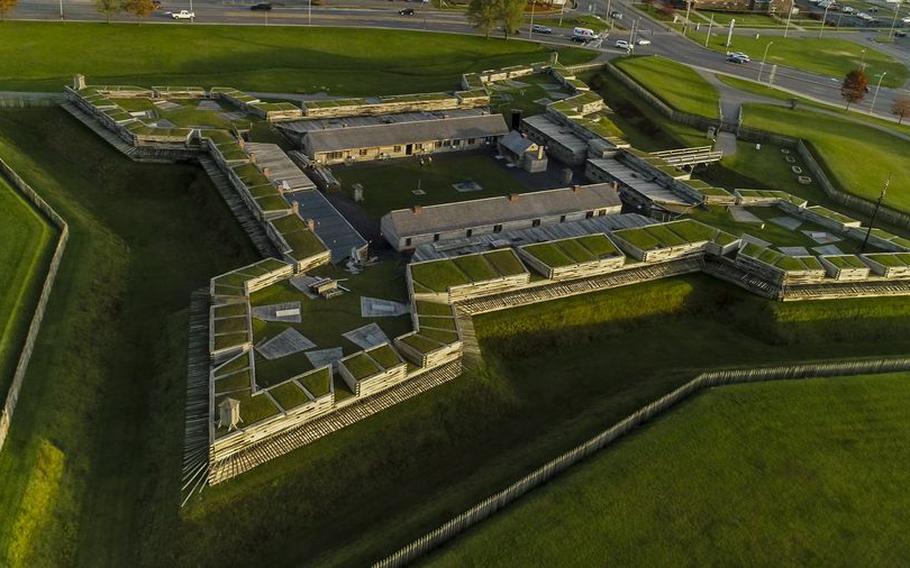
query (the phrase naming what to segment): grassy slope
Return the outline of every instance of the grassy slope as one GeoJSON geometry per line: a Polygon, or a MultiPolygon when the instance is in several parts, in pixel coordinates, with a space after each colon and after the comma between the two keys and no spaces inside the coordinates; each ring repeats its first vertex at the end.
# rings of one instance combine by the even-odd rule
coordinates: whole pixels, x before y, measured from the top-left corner
{"type": "Polygon", "coordinates": [[[53,252],[56,230],[34,207],[0,178],[0,280],[3,284],[0,288],[0,400],[4,399],[18,360],[20,351],[40,292],[50,256],[53,252]]]}
{"type": "Polygon", "coordinates": [[[687,66],[659,56],[625,58],[616,62],[616,66],[652,92],[665,103],[678,111],[715,118],[719,117],[718,96],[716,88],[687,66]]]}
{"type": "MultiPolygon", "coordinates": [[[[3,30],[4,41],[0,43],[0,89],[59,91],[78,72],[86,75],[90,83],[227,85],[255,91],[301,92],[325,91],[350,95],[366,95],[455,89],[462,73],[548,59],[550,50],[535,44],[454,35],[362,29],[352,34],[340,34],[329,28],[234,26],[147,26],[68,23],[64,26],[44,23],[7,22],[3,30]],[[129,66],[124,66],[123,53],[130,53],[129,66]]],[[[560,50],[560,61],[566,64],[588,61],[595,53],[569,48],[560,50]]]]}
{"type": "Polygon", "coordinates": [[[885,199],[885,203],[899,210],[910,211],[910,168],[899,166],[905,164],[910,151],[910,141],[886,134],[876,129],[828,115],[801,109],[793,111],[787,108],[757,104],[746,104],[743,109],[744,125],[786,135],[803,138],[811,142],[824,159],[825,165],[835,178],[834,182],[847,191],[869,200],[877,199],[883,182],[888,175],[892,176],[891,189],[885,199]],[[807,124],[811,124],[813,128],[803,128],[807,124]]]}
{"type": "Polygon", "coordinates": [[[190,565],[210,563],[221,542],[233,542],[237,563],[336,565],[364,565],[433,528],[495,490],[694,375],[699,367],[773,362],[778,360],[910,352],[905,330],[910,330],[910,307],[901,299],[776,305],[705,277],[693,277],[598,293],[482,316],[475,324],[490,368],[466,373],[462,378],[281,458],[227,484],[210,488],[189,508],[182,532],[184,561],[190,565]],[[660,357],[654,357],[654,336],[660,337],[660,357]]]}
{"type": "Polygon", "coordinates": [[[183,387],[187,305],[190,291],[205,284],[211,275],[253,260],[248,242],[200,170],[186,166],[136,165],[123,158],[60,109],[0,112],[0,154],[70,222],[71,237],[24,389],[9,439],[0,459],[0,565],[123,565],[135,563],[142,551],[166,548],[176,523],[176,486],[182,440],[183,387]],[[155,540],[164,531],[168,541],[155,540]]]}
{"type": "MultiPolygon", "coordinates": [[[[718,52],[739,51],[749,54],[753,59],[752,65],[757,65],[763,55],[769,41],[775,42],[768,51],[766,63],[784,65],[841,79],[850,71],[860,66],[864,46],[856,42],[830,37],[821,39],[809,38],[784,38],[778,35],[762,35],[758,40],[752,35],[734,35],[733,45],[729,48],[725,46],[727,34],[722,31],[713,33],[708,47],[718,52]]],[[[874,77],[883,72],[888,72],[882,84],[891,87],[900,87],[907,79],[910,73],[904,64],[884,53],[871,48],[866,48],[865,56],[866,72],[869,77],[874,77]]],[[[700,45],[704,45],[705,33],[690,32],[689,37],[700,45]]]]}
{"type": "Polygon", "coordinates": [[[595,564],[648,565],[739,563],[766,565],[895,565],[910,554],[910,539],[904,529],[910,498],[902,489],[910,480],[910,419],[904,409],[910,401],[910,374],[733,385],[708,391],[548,485],[476,529],[427,564],[438,566],[591,565],[595,564]]]}

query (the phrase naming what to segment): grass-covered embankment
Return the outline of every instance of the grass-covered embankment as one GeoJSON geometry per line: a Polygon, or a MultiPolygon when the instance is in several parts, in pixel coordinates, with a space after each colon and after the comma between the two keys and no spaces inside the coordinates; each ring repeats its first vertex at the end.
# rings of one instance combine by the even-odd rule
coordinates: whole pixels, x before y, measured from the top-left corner
{"type": "Polygon", "coordinates": [[[432,559],[431,566],[624,565],[723,564],[742,559],[750,564],[896,565],[910,554],[910,539],[903,528],[910,498],[903,489],[910,480],[910,416],[905,410],[910,401],[910,374],[747,384],[721,387],[704,392],[634,434],[563,475],[471,531],[432,559]]]}
{"type": "Polygon", "coordinates": [[[126,160],[61,109],[42,109],[0,112],[0,155],[70,223],[70,238],[21,395],[9,437],[0,459],[0,566],[122,565],[159,562],[160,551],[170,548],[174,538],[182,436],[187,314],[190,291],[206,284],[210,276],[255,259],[247,239],[201,170],[188,166],[138,165],[126,160]]]}
{"type": "Polygon", "coordinates": [[[0,401],[4,400],[16,366],[41,290],[57,232],[51,223],[29,202],[0,177],[0,355],[0,401]]]}
{"type": "Polygon", "coordinates": [[[823,166],[832,176],[832,182],[847,192],[870,201],[877,200],[885,179],[891,175],[891,189],[886,196],[884,203],[898,210],[906,212],[910,211],[910,167],[906,167],[910,153],[910,140],[899,137],[869,126],[829,114],[764,104],[746,104],[743,108],[743,126],[807,140],[821,160],[823,166]]]}
{"type": "MultiPolygon", "coordinates": [[[[127,24],[68,23],[64,25],[44,23],[6,22],[0,44],[0,90],[60,91],[76,73],[85,74],[91,84],[108,84],[229,86],[257,92],[324,92],[347,95],[372,95],[458,89],[462,73],[547,60],[551,50],[541,45],[525,42],[508,42],[463,35],[365,29],[343,34],[334,28],[235,26],[139,26],[127,24]]],[[[591,60],[596,53],[575,48],[561,48],[560,62],[567,65],[591,60]]]]}
{"type": "Polygon", "coordinates": [[[719,98],[717,89],[690,67],[659,56],[625,58],[617,61],[614,65],[651,92],[667,105],[678,111],[713,118],[719,118],[719,98]]]}

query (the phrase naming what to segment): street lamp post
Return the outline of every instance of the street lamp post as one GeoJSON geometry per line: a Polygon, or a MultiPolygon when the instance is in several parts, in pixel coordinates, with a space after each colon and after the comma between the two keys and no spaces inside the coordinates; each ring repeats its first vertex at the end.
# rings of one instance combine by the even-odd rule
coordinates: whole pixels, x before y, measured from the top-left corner
{"type": "Polygon", "coordinates": [[[694,0],[687,0],[686,2],[687,8],[684,27],[683,31],[683,35],[686,36],[688,30],[690,19],[690,14],[692,5],[694,2],[694,0]]]}
{"type": "Polygon", "coordinates": [[[888,72],[882,72],[879,78],[877,86],[871,103],[870,112],[874,112],[875,105],[881,86],[883,79],[888,72]]]}
{"type": "Polygon", "coordinates": [[[903,0],[899,0],[896,8],[895,8],[889,33],[889,40],[893,40],[897,20],[902,4],[903,0]]]}
{"type": "Polygon", "coordinates": [[[194,0],[189,0],[189,10],[191,15],[190,22],[193,23],[194,21],[193,1],[194,0]]]}
{"type": "Polygon", "coordinates": [[[824,29],[827,21],[827,15],[831,4],[827,4],[825,8],[822,20],[818,38],[821,39],[823,34],[824,29]]]}
{"type": "Polygon", "coordinates": [[[705,42],[705,48],[708,48],[710,37],[714,22],[714,16],[712,12],[712,14],[709,22],[709,26],[705,42]]]}
{"type": "Polygon", "coordinates": [[[59,13],[60,19],[62,22],[65,18],[64,17],[64,9],[63,0],[60,0],[59,5],[59,13]]]}
{"type": "Polygon", "coordinates": [[[531,0],[531,9],[530,22],[528,34],[528,38],[530,39],[532,38],[534,22],[535,8],[536,4],[535,0],[531,0]]]}
{"type": "Polygon", "coordinates": [[[312,12],[312,0],[308,0],[308,26],[312,26],[312,18],[311,20],[312,12]]]}
{"type": "Polygon", "coordinates": [[[791,0],[789,6],[785,29],[784,34],[784,38],[787,38],[788,36],[793,11],[794,7],[794,2],[795,1],[791,0]]]}
{"type": "Polygon", "coordinates": [[[759,84],[761,81],[762,75],[769,49],[773,44],[775,42],[770,41],[766,46],[761,62],[758,75],[758,80],[759,84]]]}

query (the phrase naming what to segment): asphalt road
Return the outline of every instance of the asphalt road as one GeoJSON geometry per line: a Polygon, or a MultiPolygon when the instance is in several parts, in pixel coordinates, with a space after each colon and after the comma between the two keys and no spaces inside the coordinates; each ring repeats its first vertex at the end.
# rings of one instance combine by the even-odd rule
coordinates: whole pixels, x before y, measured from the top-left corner
{"type": "MultiPolygon", "coordinates": [[[[190,0],[180,1],[165,0],[158,12],[149,18],[150,22],[172,25],[232,24],[237,25],[304,25],[349,27],[354,28],[375,27],[472,34],[476,33],[460,12],[437,10],[418,2],[355,0],[356,5],[347,7],[315,6],[311,8],[302,3],[277,6],[270,12],[250,11],[249,4],[229,4],[214,0],[196,0],[191,4],[196,16],[195,22],[172,20],[165,12],[190,9],[190,0]],[[397,11],[405,7],[414,8],[416,15],[402,17],[397,11]]],[[[624,12],[624,25],[631,28],[633,19],[638,19],[636,38],[649,38],[653,45],[637,47],[636,53],[656,53],[696,67],[749,79],[757,79],[760,65],[756,60],[745,66],[727,62],[724,55],[704,48],[638,13],[620,0],[612,0],[610,9],[624,12]]],[[[774,75],[774,85],[816,99],[836,104],[842,104],[839,89],[841,78],[829,77],[779,66],[774,75]]],[[[40,20],[60,20],[60,0],[21,0],[9,19],[40,20]]],[[[69,21],[102,21],[106,18],[97,12],[91,0],[62,0],[65,19],[69,21]]],[[[615,29],[597,50],[601,61],[622,55],[624,51],[612,47],[617,39],[628,39],[629,31],[615,29]]],[[[876,99],[876,114],[889,119],[893,118],[888,111],[894,98],[909,91],[883,87],[876,99]]],[[[534,34],[533,39],[556,45],[576,45],[569,40],[571,29],[555,27],[552,34],[534,34]]],[[[607,6],[604,0],[592,0],[595,13],[605,14],[607,6]]],[[[868,112],[873,98],[870,94],[856,110],[868,112]]],[[[910,62],[906,52],[893,47],[889,52],[910,62]]],[[[529,36],[526,26],[518,37],[526,40],[529,36]]],[[[851,38],[862,42],[863,34],[851,33],[851,38]]],[[[767,80],[772,66],[765,66],[763,77],[767,80]]],[[[129,17],[120,15],[113,19],[120,21],[130,21],[129,17]]]]}

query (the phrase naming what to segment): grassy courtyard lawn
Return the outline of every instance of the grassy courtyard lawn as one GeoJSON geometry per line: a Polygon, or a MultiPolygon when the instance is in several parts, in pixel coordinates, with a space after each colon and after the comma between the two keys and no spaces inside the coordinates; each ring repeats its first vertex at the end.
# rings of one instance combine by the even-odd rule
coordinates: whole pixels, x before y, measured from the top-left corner
{"type": "Polygon", "coordinates": [[[515,88],[503,83],[498,83],[493,86],[492,104],[495,110],[505,115],[508,122],[510,116],[510,112],[514,109],[522,110],[525,117],[545,111],[545,106],[534,101],[546,98],[556,100],[551,94],[560,93],[567,97],[570,93],[547,74],[536,74],[515,79],[516,82],[523,83],[528,86],[515,88]]]}
{"type": "Polygon", "coordinates": [[[232,541],[236,562],[318,566],[365,565],[432,529],[486,496],[696,374],[700,368],[769,363],[785,360],[910,352],[910,305],[903,299],[835,301],[793,305],[771,303],[708,277],[693,276],[592,294],[481,316],[474,323],[489,365],[283,457],[227,483],[210,488],[185,511],[178,550],[185,565],[211,563],[220,543],[232,541]]]}
{"type": "MultiPolygon", "coordinates": [[[[286,281],[271,286],[253,294],[251,301],[253,307],[284,302],[301,302],[301,323],[266,322],[253,318],[254,344],[274,337],[289,327],[295,328],[316,345],[316,349],[342,347],[344,354],[348,355],[363,349],[341,335],[346,332],[373,323],[379,325],[390,339],[410,331],[413,325],[409,316],[374,318],[361,318],[360,296],[368,296],[389,300],[406,302],[407,295],[402,266],[392,260],[371,266],[359,274],[354,275],[332,267],[323,267],[317,272],[321,275],[342,279],[342,286],[351,291],[330,299],[310,299],[286,281]]],[[[256,353],[256,380],[261,387],[277,384],[313,367],[304,351],[274,360],[269,360],[256,353]]]]}
{"type": "Polygon", "coordinates": [[[732,18],[736,20],[735,28],[754,27],[782,27],[782,24],[767,14],[763,13],[728,12],[718,11],[701,11],[694,11],[690,18],[693,25],[697,23],[705,24],[709,22],[713,16],[714,26],[728,26],[732,18]]]}
{"type": "Polygon", "coordinates": [[[421,166],[419,158],[414,157],[385,161],[334,167],[333,172],[342,184],[343,191],[353,197],[354,192],[353,185],[359,183],[364,187],[364,201],[360,204],[371,217],[377,219],[391,210],[406,208],[416,205],[428,205],[477,199],[528,191],[519,181],[509,174],[504,165],[494,159],[486,152],[474,152],[466,154],[432,155],[432,162],[421,166]],[[465,181],[474,181],[483,188],[479,191],[458,191],[452,185],[465,181]],[[412,193],[419,188],[425,195],[416,195],[412,193]]]}
{"type": "Polygon", "coordinates": [[[708,82],[690,67],[659,56],[625,58],[617,61],[615,65],[669,106],[681,112],[715,118],[719,117],[718,96],[716,88],[708,82]]]}
{"type": "Polygon", "coordinates": [[[712,565],[746,559],[748,564],[897,565],[910,554],[910,538],[904,529],[910,497],[903,489],[910,480],[910,415],[905,411],[910,401],[910,374],[902,374],[759,383],[721,387],[705,392],[560,477],[474,529],[432,558],[430,566],[601,565],[712,565]]]}
{"type": "MultiPolygon", "coordinates": [[[[709,47],[718,52],[739,51],[749,54],[754,60],[753,65],[757,65],[769,41],[775,42],[768,52],[767,63],[784,65],[841,79],[850,71],[859,67],[863,57],[862,51],[865,47],[858,43],[833,37],[821,39],[809,38],[786,38],[768,35],[755,39],[753,35],[734,35],[732,47],[725,47],[726,33],[712,33],[709,47]]],[[[866,48],[865,56],[866,72],[869,77],[874,77],[883,71],[888,73],[881,84],[890,87],[899,87],[907,80],[910,73],[904,64],[884,53],[870,48],[866,48]]],[[[691,32],[688,37],[700,45],[704,45],[705,33],[691,32]]]]}
{"type": "Polygon", "coordinates": [[[910,155],[910,141],[893,136],[871,127],[826,114],[805,110],[792,111],[787,108],[760,104],[746,104],[743,108],[744,125],[780,134],[803,138],[812,144],[827,171],[831,174],[833,182],[848,192],[868,200],[876,200],[887,175],[892,175],[891,189],[885,199],[885,204],[902,211],[910,211],[910,168],[900,167],[910,155]],[[803,128],[807,124],[812,124],[812,129],[803,128]]]}
{"type": "MultiPolygon", "coordinates": [[[[128,24],[68,23],[64,26],[45,23],[8,22],[3,31],[4,40],[0,45],[0,89],[56,91],[71,83],[73,73],[85,73],[90,83],[107,84],[230,86],[245,90],[279,92],[326,92],[353,95],[387,94],[457,89],[462,73],[546,60],[551,50],[536,44],[514,41],[499,41],[463,35],[361,29],[355,34],[340,34],[333,28],[234,26],[139,26],[128,24]],[[130,53],[129,71],[124,71],[122,53],[130,53]]],[[[596,55],[592,52],[570,47],[560,49],[560,61],[565,64],[586,62],[596,55]]]]}
{"type": "Polygon", "coordinates": [[[50,257],[53,253],[57,231],[31,204],[0,177],[0,283],[0,374],[0,401],[5,400],[7,389],[13,376],[35,307],[40,294],[50,257]]]}
{"type": "Polygon", "coordinates": [[[60,108],[0,112],[0,155],[51,203],[70,225],[71,235],[6,445],[0,457],[0,566],[142,565],[162,562],[160,551],[173,548],[183,429],[187,308],[191,291],[207,285],[209,277],[255,260],[249,241],[201,170],[190,166],[140,165],[127,160],[60,108]]]}

